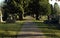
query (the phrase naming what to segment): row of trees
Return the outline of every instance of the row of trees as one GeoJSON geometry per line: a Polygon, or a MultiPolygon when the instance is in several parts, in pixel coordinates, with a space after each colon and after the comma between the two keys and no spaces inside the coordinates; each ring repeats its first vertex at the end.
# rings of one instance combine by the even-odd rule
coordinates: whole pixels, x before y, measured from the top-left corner
{"type": "Polygon", "coordinates": [[[58,5],[58,3],[53,4],[55,5],[51,5],[51,13],[48,17],[49,22],[52,23],[59,23],[60,25],[60,5],[58,5]]]}
{"type": "Polygon", "coordinates": [[[51,10],[50,5],[48,2],[48,0],[43,0],[45,1],[39,0],[7,0],[5,1],[6,5],[2,8],[4,9],[3,18],[4,21],[8,18],[10,14],[13,16],[16,14],[19,16],[19,20],[22,20],[25,14],[26,15],[34,15],[35,13],[36,17],[35,15],[36,20],[39,20],[39,16],[42,15],[47,15],[51,14],[51,10]]]}

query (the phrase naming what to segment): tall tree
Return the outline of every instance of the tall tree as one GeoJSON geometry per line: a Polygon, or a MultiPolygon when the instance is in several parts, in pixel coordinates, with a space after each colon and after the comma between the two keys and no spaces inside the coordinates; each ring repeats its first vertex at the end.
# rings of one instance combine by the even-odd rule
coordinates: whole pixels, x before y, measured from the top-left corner
{"type": "MultiPolygon", "coordinates": [[[[19,13],[19,19],[22,20],[23,19],[22,14],[23,10],[22,6],[20,2],[20,0],[7,0],[5,1],[6,5],[4,7],[6,13],[8,16],[8,13],[11,14],[19,13]]],[[[4,16],[6,16],[5,19],[6,21],[7,17],[4,13],[4,16]]]]}
{"type": "MultiPolygon", "coordinates": [[[[36,16],[36,20],[39,20],[39,14],[43,14],[41,15],[45,14],[45,15],[50,13],[50,7],[49,6],[51,5],[48,4],[48,0],[43,0],[45,1],[39,0],[9,0],[8,2],[7,0],[7,5],[5,7],[6,11],[12,14],[17,13],[19,13],[19,19],[22,20],[23,19],[23,15],[26,13],[33,14],[31,15],[35,14],[36,16]],[[46,7],[47,7],[47,8],[46,9],[46,7]]],[[[8,15],[8,14],[7,13],[7,15],[8,15]]]]}
{"type": "Polygon", "coordinates": [[[36,20],[39,20],[39,8],[40,8],[39,4],[39,0],[31,0],[31,2],[30,2],[28,7],[31,12],[31,14],[35,14],[36,16],[36,20]]]}
{"type": "Polygon", "coordinates": [[[44,15],[48,15],[51,14],[51,10],[49,2],[48,1],[50,0],[41,0],[39,1],[40,7],[40,14],[44,15]],[[42,13],[41,14],[41,12],[42,12],[42,13]]]}
{"type": "Polygon", "coordinates": [[[60,9],[58,4],[56,2],[54,5],[54,14],[59,15],[60,11],[59,12],[60,9]]]}
{"type": "Polygon", "coordinates": [[[27,8],[30,0],[13,0],[15,6],[19,11],[18,10],[19,14],[19,19],[22,20],[25,12],[27,12],[27,8]]]}

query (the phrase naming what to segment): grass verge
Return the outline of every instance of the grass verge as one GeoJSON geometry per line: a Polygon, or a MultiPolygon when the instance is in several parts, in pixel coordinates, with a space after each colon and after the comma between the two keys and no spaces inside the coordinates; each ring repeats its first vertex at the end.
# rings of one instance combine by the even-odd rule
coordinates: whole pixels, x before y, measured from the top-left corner
{"type": "Polygon", "coordinates": [[[4,23],[0,23],[0,36],[6,35],[7,36],[12,35],[10,36],[16,35],[19,31],[20,33],[20,30],[23,24],[23,22],[19,22],[15,23],[9,23],[11,24],[4,23]]]}
{"type": "Polygon", "coordinates": [[[57,24],[56,25],[55,24],[46,24],[41,22],[36,22],[36,24],[38,27],[44,34],[46,36],[46,38],[60,38],[60,31],[59,28],[58,28],[59,26],[57,24]],[[57,26],[58,26],[58,27],[57,26]]]}

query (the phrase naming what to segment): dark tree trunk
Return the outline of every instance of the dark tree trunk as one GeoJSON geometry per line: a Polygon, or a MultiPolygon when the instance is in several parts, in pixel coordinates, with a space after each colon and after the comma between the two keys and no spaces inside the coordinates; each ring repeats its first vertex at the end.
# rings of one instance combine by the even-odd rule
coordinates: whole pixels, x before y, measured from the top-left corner
{"type": "Polygon", "coordinates": [[[21,13],[19,13],[19,20],[23,20],[23,14],[21,13]]]}
{"type": "Polygon", "coordinates": [[[4,11],[3,17],[3,21],[6,21],[8,16],[9,15],[5,12],[4,11]]]}
{"type": "Polygon", "coordinates": [[[36,20],[39,20],[39,14],[40,13],[36,14],[36,20]]]}

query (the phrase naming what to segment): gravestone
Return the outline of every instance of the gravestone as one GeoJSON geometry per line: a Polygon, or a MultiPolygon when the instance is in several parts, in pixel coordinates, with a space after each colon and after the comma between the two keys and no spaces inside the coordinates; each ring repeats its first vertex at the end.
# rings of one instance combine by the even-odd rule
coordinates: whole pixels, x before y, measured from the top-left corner
{"type": "Polygon", "coordinates": [[[49,21],[52,20],[52,15],[49,15],[48,18],[49,21]]]}
{"type": "Polygon", "coordinates": [[[6,21],[6,23],[15,23],[16,19],[15,21],[15,16],[11,15],[10,14],[6,21]]]}

